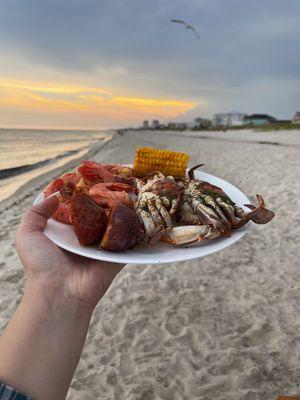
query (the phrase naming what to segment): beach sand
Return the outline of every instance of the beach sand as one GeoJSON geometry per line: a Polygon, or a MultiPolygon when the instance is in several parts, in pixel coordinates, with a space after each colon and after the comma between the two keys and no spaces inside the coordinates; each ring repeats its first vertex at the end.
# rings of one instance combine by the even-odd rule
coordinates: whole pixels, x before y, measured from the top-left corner
{"type": "MultiPolygon", "coordinates": [[[[144,400],[160,399],[167,400],[195,399],[220,400],[274,400],[279,394],[300,395],[300,262],[299,237],[300,215],[300,131],[262,132],[240,131],[214,132],[153,132],[133,131],[114,138],[88,157],[97,161],[127,163],[132,162],[136,148],[142,146],[154,146],[187,152],[192,156],[190,164],[205,163],[203,170],[226,179],[240,188],[251,198],[257,193],[263,195],[269,208],[275,211],[277,217],[267,226],[253,225],[245,238],[223,251],[199,260],[167,265],[127,265],[95,310],[84,350],[68,396],[69,400],[109,399],[144,400]]],[[[11,199],[0,205],[1,242],[0,261],[0,332],[20,301],[24,286],[23,272],[14,247],[15,232],[21,216],[44,186],[53,176],[36,178],[11,199]]]]}

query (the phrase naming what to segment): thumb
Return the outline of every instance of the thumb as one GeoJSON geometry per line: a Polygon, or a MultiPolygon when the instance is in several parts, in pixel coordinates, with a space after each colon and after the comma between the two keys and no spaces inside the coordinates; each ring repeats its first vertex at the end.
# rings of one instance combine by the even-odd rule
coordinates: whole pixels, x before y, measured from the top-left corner
{"type": "Polygon", "coordinates": [[[21,221],[20,230],[19,228],[20,233],[41,232],[43,231],[47,223],[47,220],[54,214],[57,209],[59,204],[59,200],[57,196],[52,196],[47,198],[39,204],[32,206],[26,213],[23,217],[21,221]]]}

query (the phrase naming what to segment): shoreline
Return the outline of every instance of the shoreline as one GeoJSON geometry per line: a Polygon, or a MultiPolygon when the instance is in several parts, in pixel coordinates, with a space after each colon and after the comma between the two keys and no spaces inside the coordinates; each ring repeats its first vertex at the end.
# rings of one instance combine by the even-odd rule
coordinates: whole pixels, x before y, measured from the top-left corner
{"type": "Polygon", "coordinates": [[[49,158],[32,164],[27,164],[15,167],[8,168],[2,169],[0,171],[0,180],[6,179],[23,174],[23,173],[32,171],[33,170],[38,169],[44,166],[51,164],[53,164],[59,160],[77,154],[81,152],[85,149],[86,149],[90,148],[88,146],[81,149],[73,150],[68,151],[62,154],[60,154],[53,158],[49,158]]]}
{"type": "MultiPolygon", "coordinates": [[[[71,160],[67,161],[62,165],[55,168],[42,173],[23,184],[13,193],[6,198],[0,201],[0,214],[8,208],[16,204],[30,196],[35,191],[45,186],[49,182],[57,176],[59,176],[63,173],[73,168],[80,162],[87,158],[95,155],[114,138],[116,134],[115,132],[111,132],[109,136],[105,137],[94,144],[88,148],[84,148],[75,152],[75,154],[82,152],[84,149],[88,149],[85,153],[71,160]]],[[[50,162],[45,165],[51,164],[50,162]]]]}

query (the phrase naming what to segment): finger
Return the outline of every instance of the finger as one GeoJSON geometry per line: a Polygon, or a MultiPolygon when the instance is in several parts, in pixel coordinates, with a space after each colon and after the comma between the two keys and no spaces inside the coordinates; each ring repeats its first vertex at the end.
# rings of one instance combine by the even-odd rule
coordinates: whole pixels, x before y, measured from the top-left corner
{"type": "Polygon", "coordinates": [[[47,224],[47,220],[54,214],[57,209],[59,204],[59,200],[57,196],[51,196],[39,204],[34,206],[29,209],[23,217],[21,221],[20,230],[22,233],[37,232],[42,232],[47,224]]]}

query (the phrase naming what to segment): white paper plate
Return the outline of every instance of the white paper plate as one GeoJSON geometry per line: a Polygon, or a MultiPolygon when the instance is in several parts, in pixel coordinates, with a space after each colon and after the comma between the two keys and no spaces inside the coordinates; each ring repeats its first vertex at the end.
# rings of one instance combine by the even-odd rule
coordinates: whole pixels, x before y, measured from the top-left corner
{"type": "MultiPolygon", "coordinates": [[[[177,247],[163,243],[159,243],[151,248],[148,248],[140,245],[130,250],[119,252],[112,252],[101,250],[95,247],[87,247],[80,245],[70,225],[63,224],[50,218],[44,231],[45,235],[57,245],[62,248],[76,254],[90,258],[100,260],[111,262],[142,264],[149,264],[170,263],[184,261],[199,258],[214,253],[231,245],[241,239],[246,233],[250,224],[245,225],[243,228],[232,232],[230,239],[224,237],[212,240],[205,240],[196,245],[187,248],[181,247],[177,247]]],[[[228,182],[222,179],[207,173],[195,171],[195,177],[199,179],[207,181],[222,188],[235,203],[247,210],[243,205],[251,202],[244,193],[236,187],[228,182]]],[[[34,204],[40,203],[45,196],[41,192],[34,202],[34,204]]]]}

